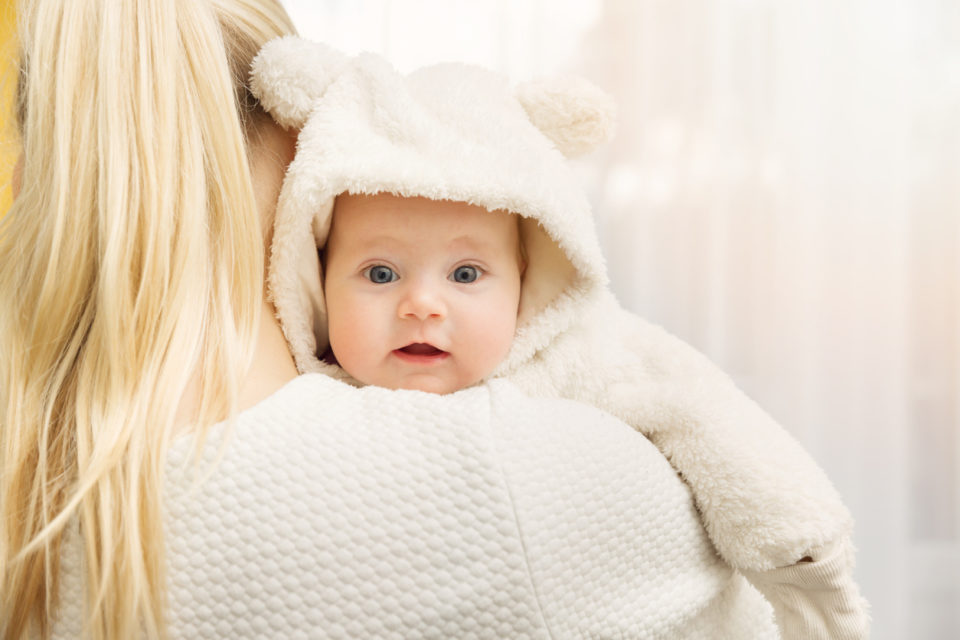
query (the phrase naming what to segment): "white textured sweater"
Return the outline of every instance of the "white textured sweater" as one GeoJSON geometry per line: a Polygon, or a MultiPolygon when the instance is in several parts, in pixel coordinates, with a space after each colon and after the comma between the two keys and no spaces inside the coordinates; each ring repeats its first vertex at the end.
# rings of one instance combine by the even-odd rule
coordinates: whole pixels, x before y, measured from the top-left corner
{"type": "MultiPolygon", "coordinates": [[[[770,607],[755,590],[717,556],[695,512],[690,492],[658,450],[636,431],[600,410],[570,401],[530,399],[502,380],[447,396],[351,387],[320,374],[300,376],[259,405],[241,414],[212,473],[198,483],[192,470],[193,440],[179,439],[169,458],[166,504],[172,638],[490,638],[698,638],[742,640],[778,637],[770,607]]],[[[79,638],[81,598],[79,552],[75,537],[67,544],[63,570],[63,607],[54,637],[79,638]]],[[[202,456],[207,467],[217,459],[219,426],[202,456]]]]}

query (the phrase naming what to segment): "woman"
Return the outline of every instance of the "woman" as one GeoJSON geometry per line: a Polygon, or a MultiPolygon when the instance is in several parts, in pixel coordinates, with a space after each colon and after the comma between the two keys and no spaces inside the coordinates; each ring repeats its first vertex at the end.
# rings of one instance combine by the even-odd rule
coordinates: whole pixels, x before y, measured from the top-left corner
{"type": "MultiPolygon", "coordinates": [[[[264,266],[277,195],[296,140],[266,116],[247,88],[248,65],[266,40],[294,31],[277,0],[23,0],[18,116],[23,148],[14,201],[0,232],[0,638],[265,637],[581,637],[774,638],[771,607],[718,557],[701,527],[686,486],[651,444],[611,416],[574,402],[527,399],[508,383],[493,383],[448,396],[355,389],[321,375],[298,376],[264,290],[264,266]],[[199,484],[189,470],[205,472],[199,484]]],[[[791,575],[773,579],[789,595],[791,575]]]]}

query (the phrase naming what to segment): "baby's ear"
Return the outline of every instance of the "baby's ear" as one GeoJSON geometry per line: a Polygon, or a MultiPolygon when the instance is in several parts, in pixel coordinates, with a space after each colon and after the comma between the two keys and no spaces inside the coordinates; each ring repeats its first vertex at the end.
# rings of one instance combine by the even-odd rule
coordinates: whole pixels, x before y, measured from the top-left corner
{"type": "Polygon", "coordinates": [[[307,41],[295,36],[286,36],[269,41],[259,52],[251,65],[251,88],[254,95],[279,124],[285,128],[301,128],[306,121],[315,104],[346,66],[348,59],[346,55],[324,44],[307,41]]]}
{"type": "Polygon", "coordinates": [[[516,88],[516,96],[535,126],[567,157],[573,157],[588,152],[609,139],[613,131],[616,108],[614,101],[608,94],[584,79],[572,76],[565,76],[545,80],[523,83],[516,88]]]}

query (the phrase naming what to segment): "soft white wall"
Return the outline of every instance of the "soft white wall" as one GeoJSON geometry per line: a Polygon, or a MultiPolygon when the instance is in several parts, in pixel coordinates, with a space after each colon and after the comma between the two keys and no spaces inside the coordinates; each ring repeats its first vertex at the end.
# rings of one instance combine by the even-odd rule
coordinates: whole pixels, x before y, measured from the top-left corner
{"type": "Polygon", "coordinates": [[[401,70],[443,60],[462,60],[492,67],[518,79],[573,70],[613,93],[621,107],[618,135],[611,144],[578,163],[596,211],[615,289],[624,303],[705,351],[806,445],[835,481],[857,518],[858,578],[874,607],[875,640],[960,638],[960,254],[960,4],[957,0],[813,0],[791,4],[773,0],[284,0],[303,34],[351,52],[371,50],[387,54],[401,70]]]}

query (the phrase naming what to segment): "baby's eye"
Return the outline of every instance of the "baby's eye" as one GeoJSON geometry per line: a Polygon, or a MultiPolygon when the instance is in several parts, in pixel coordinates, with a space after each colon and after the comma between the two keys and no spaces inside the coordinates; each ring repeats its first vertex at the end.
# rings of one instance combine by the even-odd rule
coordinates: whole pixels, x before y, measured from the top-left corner
{"type": "Polygon", "coordinates": [[[471,283],[479,279],[480,271],[477,267],[469,265],[465,265],[456,268],[449,278],[458,283],[471,283]]]}
{"type": "Polygon", "coordinates": [[[369,268],[364,271],[363,274],[367,279],[376,284],[383,284],[393,282],[399,279],[397,274],[389,267],[381,265],[377,265],[369,268]]]}

